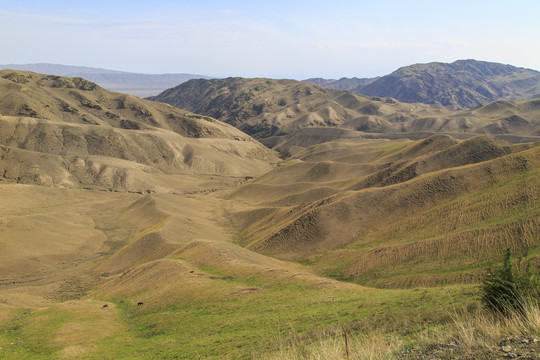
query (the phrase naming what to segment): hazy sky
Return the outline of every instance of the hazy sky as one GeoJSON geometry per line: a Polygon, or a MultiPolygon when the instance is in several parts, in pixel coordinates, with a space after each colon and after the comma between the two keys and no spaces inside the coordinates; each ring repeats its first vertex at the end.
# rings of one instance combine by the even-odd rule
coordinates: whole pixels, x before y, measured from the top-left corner
{"type": "Polygon", "coordinates": [[[540,70],[540,0],[488,1],[461,0],[397,1],[295,0],[252,1],[181,0],[109,1],[0,0],[0,64],[21,64],[42,62],[86,66],[145,73],[190,73],[221,77],[230,76],[286,78],[304,79],[311,77],[339,78],[344,76],[370,77],[387,74],[402,66],[433,61],[451,62],[460,59],[473,59],[497,62],[540,70]]]}

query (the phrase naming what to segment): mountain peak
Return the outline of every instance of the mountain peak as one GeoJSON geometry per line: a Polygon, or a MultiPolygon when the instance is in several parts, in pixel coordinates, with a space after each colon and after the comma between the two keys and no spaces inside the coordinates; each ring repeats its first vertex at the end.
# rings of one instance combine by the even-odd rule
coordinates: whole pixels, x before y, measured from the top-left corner
{"type": "Polygon", "coordinates": [[[400,101],[409,103],[420,102],[430,104],[440,104],[444,106],[455,106],[459,108],[472,108],[479,105],[502,99],[517,100],[525,100],[540,96],[540,72],[515,66],[469,59],[449,63],[435,62],[423,64],[418,64],[402,67],[390,74],[382,77],[371,83],[355,90],[355,92],[372,96],[392,97],[400,101]]]}

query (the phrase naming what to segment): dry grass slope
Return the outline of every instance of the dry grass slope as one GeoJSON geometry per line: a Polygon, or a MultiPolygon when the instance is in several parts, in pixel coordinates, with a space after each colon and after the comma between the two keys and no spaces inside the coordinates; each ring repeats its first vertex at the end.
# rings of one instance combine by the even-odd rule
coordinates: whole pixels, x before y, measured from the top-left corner
{"type": "Polygon", "coordinates": [[[490,261],[496,259],[502,249],[510,245],[520,252],[529,247],[535,255],[539,233],[538,172],[540,155],[538,144],[513,145],[490,137],[477,137],[458,142],[446,136],[436,136],[415,142],[359,141],[359,148],[372,150],[362,155],[366,163],[343,163],[338,159],[350,159],[342,154],[353,148],[350,141],[323,144],[299,153],[298,161],[277,168],[253,183],[245,185],[233,194],[233,198],[259,205],[260,210],[242,211],[231,216],[241,230],[238,241],[252,250],[285,259],[310,262],[320,273],[375,286],[394,287],[432,286],[437,284],[476,282],[475,275],[490,261]],[[314,169],[320,172],[320,176],[310,177],[314,169]]]}
{"type": "Polygon", "coordinates": [[[132,96],[109,92],[83,79],[4,70],[0,72],[0,142],[2,154],[3,179],[14,182],[66,187],[87,187],[134,191],[170,191],[177,186],[159,175],[164,173],[190,175],[204,174],[217,176],[242,177],[263,173],[270,169],[269,163],[276,161],[275,155],[245,134],[232,127],[210,118],[193,114],[162,104],[154,103],[132,96]]]}

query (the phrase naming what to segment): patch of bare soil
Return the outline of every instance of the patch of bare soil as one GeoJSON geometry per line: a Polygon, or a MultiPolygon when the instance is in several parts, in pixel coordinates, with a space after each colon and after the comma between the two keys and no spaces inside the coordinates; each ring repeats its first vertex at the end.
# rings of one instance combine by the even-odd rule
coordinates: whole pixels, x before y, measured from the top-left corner
{"type": "Polygon", "coordinates": [[[475,360],[504,360],[511,359],[534,360],[540,359],[540,339],[535,337],[517,336],[516,337],[504,338],[495,346],[471,347],[453,342],[448,344],[434,344],[426,349],[404,349],[401,353],[399,359],[406,360],[435,360],[452,359],[475,360]]]}

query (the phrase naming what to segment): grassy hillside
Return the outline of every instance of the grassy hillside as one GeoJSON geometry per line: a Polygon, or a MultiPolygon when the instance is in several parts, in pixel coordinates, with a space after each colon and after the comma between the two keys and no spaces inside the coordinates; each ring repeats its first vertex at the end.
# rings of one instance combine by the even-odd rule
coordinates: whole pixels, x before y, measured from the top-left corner
{"type": "MultiPolygon", "coordinates": [[[[278,164],[275,153],[233,127],[206,116],[104,90],[81,79],[9,71],[0,74],[0,359],[250,359],[273,358],[314,358],[317,347],[335,343],[335,353],[321,358],[344,358],[342,335],[348,333],[353,358],[368,358],[384,347],[384,358],[408,358],[408,350],[420,345],[434,351],[461,337],[453,337],[456,316],[467,319],[481,311],[477,298],[476,277],[510,245],[518,255],[528,246],[532,259],[539,255],[539,143],[514,144],[488,135],[459,139],[441,134],[419,140],[364,138],[355,130],[335,127],[299,129],[289,142],[296,155],[278,164]]],[[[495,103],[477,110],[495,120],[498,113],[535,110],[535,101],[523,103],[495,103]]],[[[343,93],[331,102],[370,105],[371,101],[343,93]]],[[[382,102],[378,116],[390,116],[404,105],[382,102]]],[[[274,81],[292,93],[311,85],[274,81]]],[[[332,96],[321,91],[317,100],[332,96]]],[[[534,331],[529,325],[522,333],[534,331]]]]}
{"type": "Polygon", "coordinates": [[[0,211],[1,220],[21,237],[10,236],[2,227],[2,239],[8,239],[2,256],[10,259],[9,267],[13,273],[3,273],[0,282],[0,356],[6,359],[29,359],[178,358],[238,359],[257,358],[276,351],[293,339],[309,339],[320,331],[333,331],[345,328],[353,334],[376,329],[383,333],[409,337],[413,328],[422,327],[426,321],[444,325],[450,318],[436,309],[452,306],[466,310],[471,289],[437,288],[419,291],[371,289],[318,276],[306,267],[257,254],[231,243],[232,234],[223,225],[222,210],[229,202],[209,194],[193,198],[177,195],[145,195],[60,189],[16,184],[3,186],[5,205],[0,211]],[[46,216],[51,227],[75,220],[86,231],[66,229],[80,234],[78,242],[53,247],[54,233],[31,234],[19,231],[46,216]],[[27,238],[34,238],[55,251],[51,254],[27,246],[27,238]],[[44,197],[52,200],[44,209],[44,197]],[[82,216],[86,221],[77,221],[76,216],[82,216]],[[39,268],[28,264],[43,264],[39,268]]]}
{"type": "Polygon", "coordinates": [[[539,234],[538,172],[539,144],[515,145],[488,137],[477,137],[462,141],[440,135],[419,141],[346,140],[327,143],[309,148],[266,175],[236,191],[231,197],[256,205],[256,209],[235,213],[232,218],[240,230],[237,241],[248,248],[268,255],[307,263],[320,274],[377,287],[411,287],[453,283],[472,283],[477,281],[476,275],[489,263],[501,257],[501,251],[510,245],[519,253],[527,249],[537,255],[539,234]]]}

